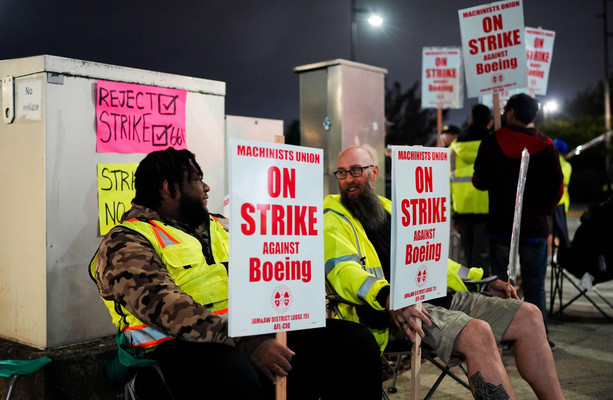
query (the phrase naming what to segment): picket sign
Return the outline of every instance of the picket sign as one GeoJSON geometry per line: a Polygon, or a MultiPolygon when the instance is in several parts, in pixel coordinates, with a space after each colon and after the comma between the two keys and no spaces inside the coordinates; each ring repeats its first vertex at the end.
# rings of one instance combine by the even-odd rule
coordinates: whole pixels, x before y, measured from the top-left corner
{"type": "MultiPolygon", "coordinates": [[[[404,146],[392,146],[392,225],[390,267],[390,310],[398,310],[412,305],[418,310],[423,311],[423,302],[445,296],[447,291],[447,261],[449,245],[449,149],[440,147],[404,146]]],[[[420,384],[419,379],[421,356],[421,338],[417,334],[412,348],[413,352],[411,374],[411,398],[419,399],[420,384]]],[[[421,319],[416,321],[421,328],[421,319]]]]}
{"type": "MultiPolygon", "coordinates": [[[[277,340],[284,346],[287,342],[286,331],[318,328],[325,326],[325,299],[320,289],[324,286],[323,222],[323,150],[283,144],[281,138],[275,138],[275,143],[233,139],[228,142],[229,176],[229,197],[228,206],[230,213],[229,262],[232,266],[228,279],[229,306],[228,331],[230,338],[274,333],[277,340]]],[[[276,399],[286,400],[286,378],[277,377],[276,399]]]]}

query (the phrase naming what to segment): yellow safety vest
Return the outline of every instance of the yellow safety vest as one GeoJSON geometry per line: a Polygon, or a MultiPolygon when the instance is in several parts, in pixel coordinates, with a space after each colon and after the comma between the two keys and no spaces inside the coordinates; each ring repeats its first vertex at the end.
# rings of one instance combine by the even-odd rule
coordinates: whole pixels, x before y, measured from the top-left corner
{"type": "MultiPolygon", "coordinates": [[[[367,304],[374,309],[382,311],[386,309],[385,304],[377,303],[376,296],[380,290],[389,285],[384,275],[379,258],[361,223],[350,214],[340,201],[340,195],[328,195],[324,200],[324,236],[325,272],[328,287],[336,294],[353,303],[361,305],[367,304]]],[[[461,279],[480,280],[484,271],[480,268],[468,268],[448,259],[447,280],[448,292],[468,290],[461,279]]],[[[344,319],[356,322],[361,322],[355,307],[345,304],[338,304],[344,319]]],[[[389,329],[377,329],[369,327],[383,351],[387,345],[389,334],[389,329]]],[[[391,201],[383,197],[379,197],[385,210],[391,214],[392,206],[391,201]]]]}
{"type": "MultiPolygon", "coordinates": [[[[168,270],[171,277],[181,290],[188,294],[197,302],[205,306],[216,315],[226,316],[228,309],[228,280],[227,269],[222,263],[228,261],[228,234],[221,222],[216,218],[212,216],[210,227],[211,245],[215,264],[208,265],[204,256],[201,243],[193,236],[179,229],[155,220],[145,220],[131,219],[119,224],[144,236],[152,245],[168,270]]],[[[114,323],[127,339],[131,346],[140,348],[148,352],[164,341],[173,339],[173,337],[144,324],[116,301],[103,299],[112,317],[114,323]]],[[[98,251],[90,263],[90,274],[94,278],[98,251]]]]}
{"type": "Polygon", "coordinates": [[[569,210],[570,200],[569,196],[568,187],[570,179],[572,172],[572,166],[564,157],[560,155],[559,158],[562,171],[563,175],[564,189],[562,197],[557,205],[563,204],[565,209],[566,214],[569,210]]]}
{"type": "Polygon", "coordinates": [[[450,146],[450,176],[451,184],[450,189],[452,212],[460,214],[487,214],[489,209],[488,191],[477,190],[472,183],[472,178],[474,170],[474,164],[481,141],[472,141],[458,142],[456,139],[450,146]]]}

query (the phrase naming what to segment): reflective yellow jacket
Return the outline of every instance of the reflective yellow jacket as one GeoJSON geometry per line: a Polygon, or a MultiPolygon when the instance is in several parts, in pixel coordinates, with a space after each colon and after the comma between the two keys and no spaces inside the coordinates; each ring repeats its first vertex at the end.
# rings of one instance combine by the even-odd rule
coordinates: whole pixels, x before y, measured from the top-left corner
{"type": "MultiPolygon", "coordinates": [[[[193,236],[179,229],[156,220],[147,220],[129,219],[118,225],[139,233],[149,241],[163,262],[174,282],[197,302],[205,306],[216,315],[223,316],[228,313],[228,277],[226,267],[221,263],[228,262],[228,234],[221,222],[216,218],[211,216],[210,230],[212,251],[216,264],[208,265],[204,256],[201,243],[193,236]]],[[[123,334],[132,347],[136,347],[149,351],[164,341],[174,338],[144,324],[117,302],[103,299],[112,317],[114,323],[123,334]]],[[[97,251],[90,264],[90,275],[94,277],[98,253],[97,251]]]]}
{"type": "Polygon", "coordinates": [[[489,209],[488,191],[477,190],[472,183],[472,178],[474,170],[474,164],[481,141],[469,141],[459,142],[456,140],[450,144],[450,176],[451,184],[450,189],[452,212],[460,214],[487,214],[489,209]]]}
{"type": "MultiPolygon", "coordinates": [[[[386,310],[385,304],[379,304],[376,298],[380,290],[390,285],[384,276],[380,260],[361,223],[351,215],[347,209],[340,203],[340,195],[328,195],[324,200],[324,247],[326,283],[330,291],[337,294],[349,302],[360,305],[368,305],[375,310],[382,311],[386,310]]],[[[453,261],[448,259],[447,283],[449,292],[468,290],[461,279],[480,279],[483,275],[483,270],[479,268],[468,269],[453,261]]],[[[344,319],[356,322],[361,322],[355,307],[340,303],[339,307],[344,319]]],[[[389,329],[370,328],[382,350],[386,347],[388,341],[389,329]]],[[[391,201],[383,197],[379,197],[385,210],[391,214],[391,201]]]]}

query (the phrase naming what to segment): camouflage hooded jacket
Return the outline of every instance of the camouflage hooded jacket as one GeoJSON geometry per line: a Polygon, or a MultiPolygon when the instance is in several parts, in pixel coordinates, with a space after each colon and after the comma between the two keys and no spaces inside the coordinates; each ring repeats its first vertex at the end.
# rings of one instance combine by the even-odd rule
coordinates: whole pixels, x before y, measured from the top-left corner
{"type": "MultiPolygon", "coordinates": [[[[235,346],[235,341],[227,334],[227,319],[214,314],[187,294],[174,282],[165,265],[150,242],[141,234],[121,226],[116,226],[104,238],[99,248],[95,268],[95,280],[100,294],[104,299],[116,301],[142,322],[165,334],[195,342],[214,342],[235,346]]],[[[122,216],[122,222],[129,219],[159,220],[184,231],[198,239],[202,245],[204,255],[208,260],[212,257],[208,229],[210,221],[192,230],[177,221],[162,219],[155,211],[132,203],[132,208],[122,216]]]]}

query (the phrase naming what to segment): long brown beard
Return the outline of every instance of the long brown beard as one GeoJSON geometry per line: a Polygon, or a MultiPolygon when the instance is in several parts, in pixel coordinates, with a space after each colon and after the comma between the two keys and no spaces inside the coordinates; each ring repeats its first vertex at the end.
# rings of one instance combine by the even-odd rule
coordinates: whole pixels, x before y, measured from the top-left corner
{"type": "Polygon", "coordinates": [[[360,187],[360,195],[348,197],[345,192],[341,191],[341,202],[355,218],[359,220],[365,229],[370,230],[377,230],[385,221],[387,216],[387,212],[382,205],[374,189],[371,185],[369,178],[365,183],[356,185],[360,187]]]}

